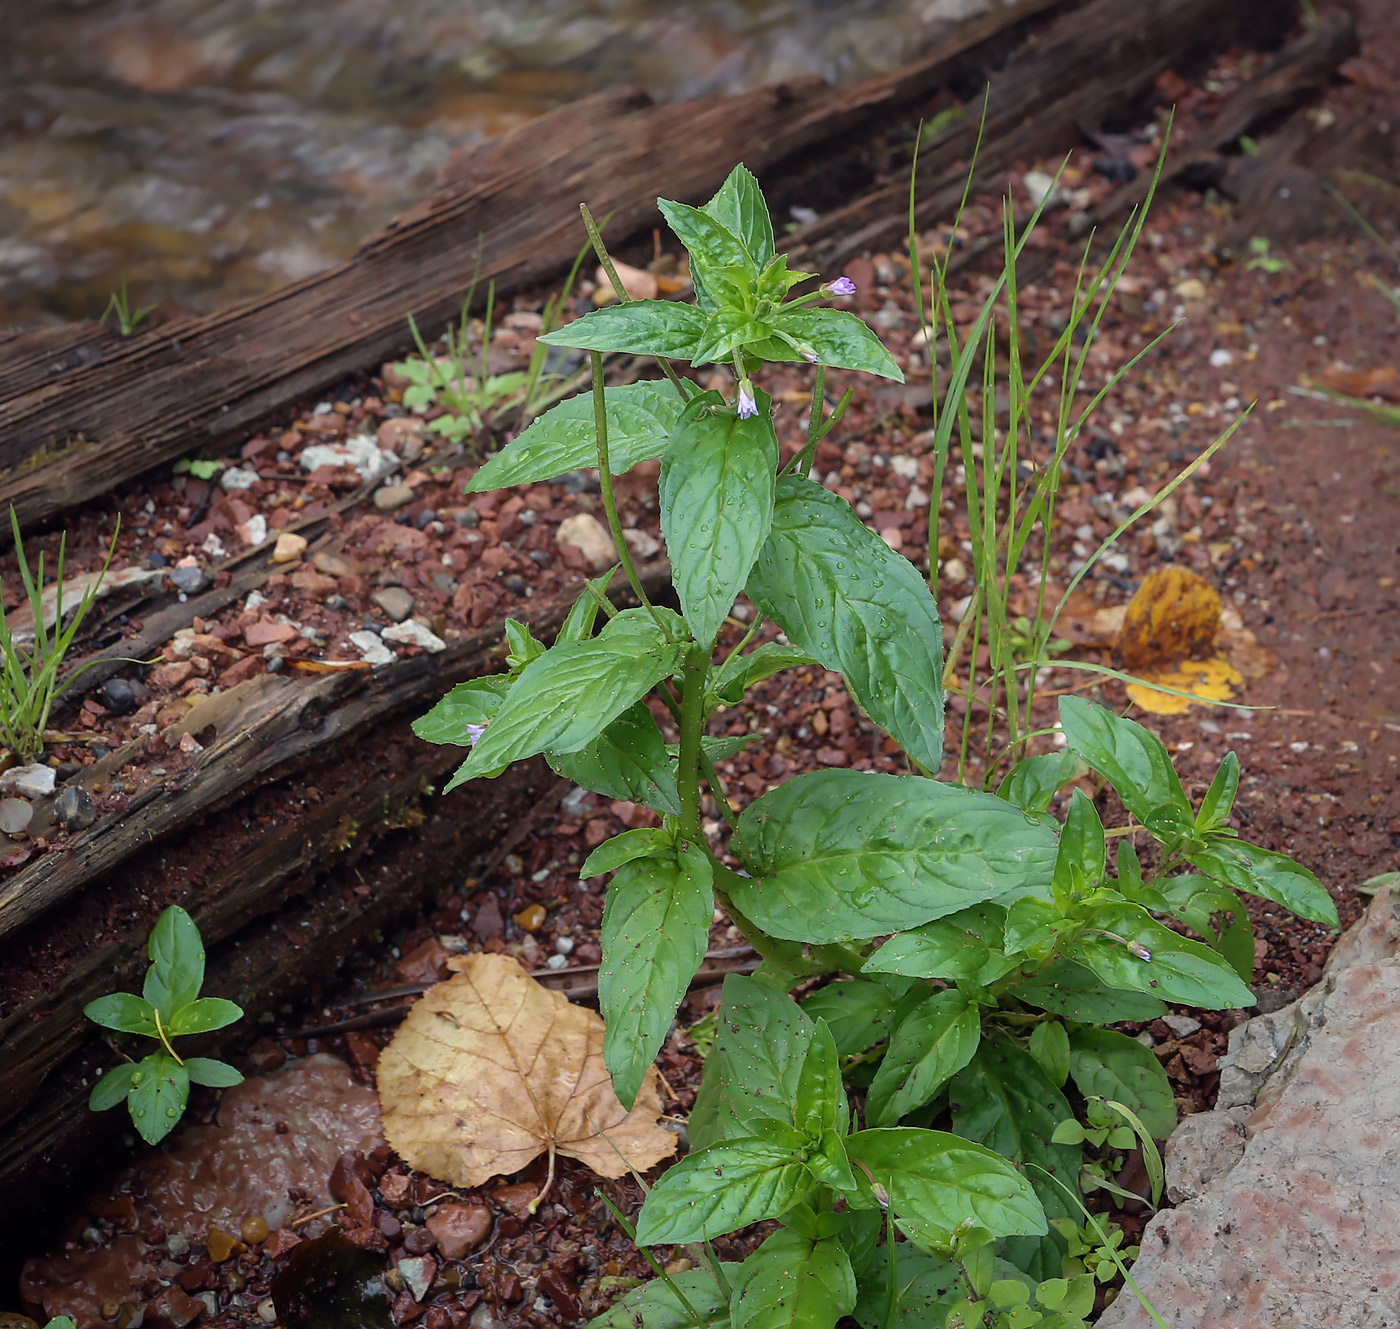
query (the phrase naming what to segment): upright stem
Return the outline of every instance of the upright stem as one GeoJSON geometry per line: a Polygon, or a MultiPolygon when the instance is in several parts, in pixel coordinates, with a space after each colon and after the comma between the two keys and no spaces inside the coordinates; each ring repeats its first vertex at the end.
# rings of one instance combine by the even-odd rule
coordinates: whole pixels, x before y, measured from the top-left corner
{"type": "Polygon", "coordinates": [[[632,589],[640,604],[647,608],[669,638],[670,634],[657,613],[642,584],[623,534],[614,494],[608,444],[605,393],[601,353],[595,351],[591,353],[597,460],[601,493],[610,532],[616,552],[632,589]]]}
{"type": "Polygon", "coordinates": [[[704,686],[709,665],[708,651],[698,644],[690,646],[683,670],[677,784],[681,808],[680,828],[682,836],[701,846],[705,844],[699,813],[700,785],[700,763],[704,722],[704,686]]]}

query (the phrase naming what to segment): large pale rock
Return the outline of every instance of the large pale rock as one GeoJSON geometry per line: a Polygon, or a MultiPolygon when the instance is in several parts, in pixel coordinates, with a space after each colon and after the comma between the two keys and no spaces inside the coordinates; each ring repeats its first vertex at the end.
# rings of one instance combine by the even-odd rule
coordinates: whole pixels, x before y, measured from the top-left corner
{"type": "MultiPolygon", "coordinates": [[[[1393,1329],[1400,1324],[1400,954],[1400,924],[1388,889],[1379,893],[1366,917],[1339,942],[1321,982],[1295,1004],[1232,1030],[1229,1053],[1222,1061],[1221,1106],[1184,1122],[1167,1146],[1172,1191],[1186,1202],[1155,1217],[1146,1229],[1133,1277],[1171,1329],[1393,1329]]],[[[1128,1291],[1099,1319],[1099,1329],[1149,1329],[1153,1322],[1128,1291]]]]}

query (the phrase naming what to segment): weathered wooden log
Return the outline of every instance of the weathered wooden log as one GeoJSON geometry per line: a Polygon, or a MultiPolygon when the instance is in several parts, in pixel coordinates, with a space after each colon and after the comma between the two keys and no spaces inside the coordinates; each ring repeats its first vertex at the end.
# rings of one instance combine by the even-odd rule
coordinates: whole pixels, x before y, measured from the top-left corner
{"type": "Polygon", "coordinates": [[[848,88],[833,88],[814,77],[745,94],[657,106],[638,91],[606,91],[458,155],[440,188],[365,241],[353,259],[263,297],[199,318],[181,319],[125,339],[92,323],[17,337],[0,344],[0,511],[12,502],[25,525],[41,521],[163,461],[201,447],[408,346],[406,315],[434,327],[455,315],[473,278],[495,281],[498,296],[537,285],[568,266],[581,242],[578,205],[586,196],[597,216],[611,214],[610,235],[620,239],[657,222],[655,195],[701,200],[715,189],[739,158],[759,171],[840,135],[858,150],[871,125],[908,112],[971,56],[987,62],[1045,12],[1074,6],[1080,0],[1024,0],[957,27],[924,59],[848,88]]]}

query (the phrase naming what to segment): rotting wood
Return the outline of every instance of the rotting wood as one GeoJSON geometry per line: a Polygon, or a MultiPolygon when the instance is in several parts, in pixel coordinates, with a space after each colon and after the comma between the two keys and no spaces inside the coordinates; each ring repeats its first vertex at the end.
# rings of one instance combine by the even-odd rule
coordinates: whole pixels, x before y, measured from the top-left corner
{"type": "Polygon", "coordinates": [[[699,201],[717,187],[739,157],[761,171],[817,143],[842,135],[857,153],[872,124],[906,113],[968,59],[990,60],[1044,14],[1080,0],[1024,0],[958,26],[929,57],[848,88],[833,88],[814,77],[745,94],[657,106],[636,90],[611,91],[588,98],[457,155],[442,187],[364,241],[353,259],[280,290],[205,317],[181,319],[123,340],[97,324],[10,338],[0,368],[0,510],[12,503],[27,527],[185,452],[203,447],[406,347],[408,313],[430,328],[454,316],[470,283],[495,281],[498,297],[540,283],[568,266],[581,242],[577,206],[586,195],[596,215],[611,215],[609,235],[620,239],[656,222],[655,195],[699,201]]]}
{"type": "MultiPolygon", "coordinates": [[[[978,181],[995,181],[1012,163],[1032,161],[1053,145],[1068,146],[1078,139],[1081,126],[1098,124],[1110,116],[1119,117],[1165,71],[1219,47],[1246,28],[1243,11],[1208,0],[1146,0],[1142,3],[1097,0],[1044,29],[990,81],[985,105],[970,104],[963,118],[920,149],[915,212],[915,227],[950,221],[965,188],[969,163],[976,152],[978,181]]],[[[903,178],[871,192],[823,218],[798,236],[794,251],[811,263],[834,267],[861,251],[889,245],[906,235],[909,219],[909,181],[903,178]]],[[[1248,8],[1247,25],[1252,42],[1279,36],[1297,11],[1291,0],[1265,0],[1248,8]]]]}

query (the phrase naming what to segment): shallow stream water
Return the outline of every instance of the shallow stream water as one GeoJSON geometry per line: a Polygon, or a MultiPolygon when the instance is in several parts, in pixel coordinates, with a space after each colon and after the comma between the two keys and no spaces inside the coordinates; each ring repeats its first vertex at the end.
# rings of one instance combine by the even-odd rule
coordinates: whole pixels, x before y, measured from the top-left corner
{"type": "Polygon", "coordinates": [[[671,4],[632,0],[35,0],[0,0],[7,38],[0,50],[0,327],[97,317],[125,275],[132,308],[203,312],[311,273],[351,253],[360,238],[427,189],[448,153],[608,85],[638,84],[661,99],[735,91],[810,72],[845,82],[897,64],[924,48],[934,25],[988,8],[992,0],[703,0],[671,4]]]}

